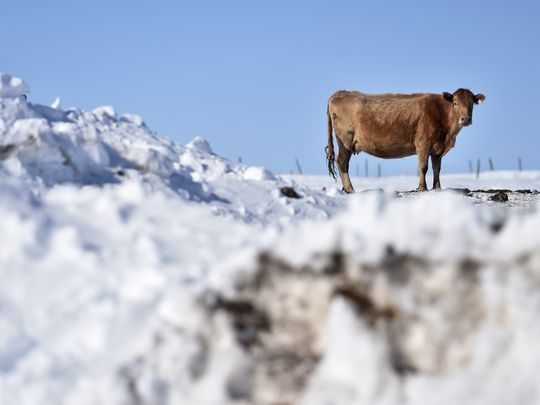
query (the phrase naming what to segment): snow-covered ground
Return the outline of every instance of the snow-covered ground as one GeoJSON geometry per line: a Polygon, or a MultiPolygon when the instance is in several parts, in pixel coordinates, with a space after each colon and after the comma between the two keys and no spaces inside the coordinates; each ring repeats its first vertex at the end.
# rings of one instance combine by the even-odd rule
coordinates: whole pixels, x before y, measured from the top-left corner
{"type": "MultiPolygon", "coordinates": [[[[540,190],[540,171],[526,171],[522,172],[510,171],[496,171],[494,172],[482,172],[477,179],[476,174],[442,174],[442,185],[444,189],[468,188],[472,190],[505,189],[514,190],[527,189],[540,190]]],[[[356,191],[361,191],[378,189],[390,192],[412,190],[416,189],[418,182],[418,176],[409,176],[362,177],[350,176],[356,191]]],[[[297,181],[313,189],[334,188],[339,185],[329,176],[287,175],[286,177],[297,181]]],[[[431,173],[425,177],[429,186],[432,182],[432,178],[431,173]]]]}
{"type": "MultiPolygon", "coordinates": [[[[511,196],[509,203],[496,203],[479,194],[468,196],[452,191],[404,194],[394,192],[415,189],[417,177],[352,178],[358,194],[343,195],[339,184],[324,176],[276,175],[263,168],[233,163],[214,153],[205,139],[197,138],[184,146],[153,133],[138,115],[119,114],[110,106],[87,112],[76,109],[61,110],[59,99],[50,107],[36,104],[22,96],[30,91],[23,80],[1,74],[0,101],[0,404],[217,404],[539,404],[540,349],[535,344],[540,331],[540,213],[536,211],[537,195],[511,196]],[[301,198],[285,197],[279,189],[292,186],[301,198]]],[[[444,188],[540,190],[540,172],[497,172],[472,175],[442,175],[444,188]]]]}
{"type": "MultiPolygon", "coordinates": [[[[515,209],[522,211],[528,211],[535,209],[540,197],[540,171],[534,171],[518,172],[514,171],[499,171],[495,172],[482,172],[478,178],[475,174],[443,174],[441,179],[444,190],[466,194],[470,197],[471,202],[515,209]],[[492,203],[490,197],[496,190],[514,191],[508,194],[508,202],[502,205],[492,203]]],[[[413,176],[361,177],[350,177],[357,192],[367,192],[376,190],[401,196],[419,196],[413,192],[416,188],[418,183],[418,176],[413,176]]],[[[314,190],[328,190],[332,193],[336,192],[340,183],[327,176],[309,176],[287,175],[282,177],[297,182],[314,190]]],[[[428,184],[432,184],[432,175],[427,175],[426,179],[428,184]]]]}

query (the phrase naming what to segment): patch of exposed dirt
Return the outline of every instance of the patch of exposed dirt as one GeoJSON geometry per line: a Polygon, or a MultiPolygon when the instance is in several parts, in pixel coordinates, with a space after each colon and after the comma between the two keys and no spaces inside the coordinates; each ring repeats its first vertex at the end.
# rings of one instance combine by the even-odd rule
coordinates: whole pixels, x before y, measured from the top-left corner
{"type": "Polygon", "coordinates": [[[296,192],[296,191],[293,187],[287,186],[283,186],[285,187],[281,187],[280,190],[281,195],[282,195],[289,198],[298,199],[302,198],[302,196],[296,192]]]}
{"type": "Polygon", "coordinates": [[[351,263],[343,253],[336,251],[326,256],[323,266],[295,268],[283,260],[267,252],[259,256],[255,275],[240,286],[234,302],[218,296],[208,308],[211,314],[225,313],[237,342],[246,353],[251,363],[250,404],[295,404],[299,402],[310,379],[325,354],[324,342],[326,319],[331,303],[339,297],[348,302],[364,329],[385,343],[389,368],[393,370],[397,378],[404,378],[412,373],[432,374],[453,368],[467,360],[467,343],[472,337],[482,315],[477,288],[479,264],[472,259],[449,265],[429,263],[418,257],[397,253],[393,247],[388,247],[386,256],[380,264],[370,266],[351,263]],[[433,319],[432,306],[443,307],[439,315],[445,319],[433,319]],[[418,346],[417,336],[425,336],[422,346],[418,346]]]}

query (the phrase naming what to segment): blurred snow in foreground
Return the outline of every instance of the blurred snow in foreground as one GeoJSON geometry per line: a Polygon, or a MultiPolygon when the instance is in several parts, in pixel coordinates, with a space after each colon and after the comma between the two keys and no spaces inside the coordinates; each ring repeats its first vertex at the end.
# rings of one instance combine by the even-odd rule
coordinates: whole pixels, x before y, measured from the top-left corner
{"type": "MultiPolygon", "coordinates": [[[[277,176],[263,168],[236,164],[215,154],[206,140],[197,137],[185,147],[153,133],[138,115],[120,115],[111,107],[101,107],[91,112],[32,104],[19,96],[24,92],[10,77],[11,91],[0,94],[0,280],[0,404],[444,404],[540,404],[538,380],[540,353],[536,341],[540,333],[540,214],[532,207],[526,213],[493,203],[476,204],[453,192],[430,193],[397,199],[379,190],[345,197],[325,177],[277,176]],[[279,193],[282,186],[293,186],[302,198],[293,200],[279,193]]],[[[443,176],[444,187],[540,189],[540,173],[487,174],[481,186],[469,175],[443,176]]],[[[415,187],[416,177],[353,180],[357,189],[409,190],[415,187]]]]}

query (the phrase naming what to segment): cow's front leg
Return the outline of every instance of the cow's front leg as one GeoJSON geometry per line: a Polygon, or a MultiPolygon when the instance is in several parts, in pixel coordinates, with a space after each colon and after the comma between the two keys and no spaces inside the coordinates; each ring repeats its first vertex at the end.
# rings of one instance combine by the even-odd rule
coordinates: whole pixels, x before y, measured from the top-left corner
{"type": "Polygon", "coordinates": [[[425,177],[428,170],[428,154],[424,152],[419,152],[418,155],[418,162],[419,182],[418,191],[427,191],[426,181],[425,177]]]}
{"type": "Polygon", "coordinates": [[[441,190],[440,179],[440,175],[442,156],[433,155],[431,156],[432,168],[434,177],[433,182],[433,189],[437,190],[441,190]]]}

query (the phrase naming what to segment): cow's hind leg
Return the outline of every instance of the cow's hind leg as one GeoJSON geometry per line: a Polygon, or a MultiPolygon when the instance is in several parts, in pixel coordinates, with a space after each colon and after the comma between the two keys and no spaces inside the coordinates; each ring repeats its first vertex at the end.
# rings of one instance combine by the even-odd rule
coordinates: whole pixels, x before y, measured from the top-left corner
{"type": "Polygon", "coordinates": [[[427,191],[427,188],[425,176],[426,176],[428,169],[428,154],[424,152],[419,152],[417,153],[418,157],[418,164],[419,182],[418,191],[427,191]]]}
{"type": "Polygon", "coordinates": [[[349,193],[353,193],[354,191],[348,172],[349,170],[349,163],[352,153],[351,151],[344,146],[342,142],[338,138],[338,142],[339,150],[337,158],[338,168],[339,166],[340,175],[344,192],[349,193]]]}

